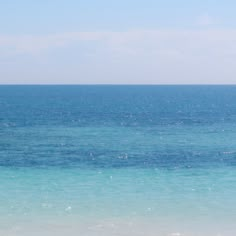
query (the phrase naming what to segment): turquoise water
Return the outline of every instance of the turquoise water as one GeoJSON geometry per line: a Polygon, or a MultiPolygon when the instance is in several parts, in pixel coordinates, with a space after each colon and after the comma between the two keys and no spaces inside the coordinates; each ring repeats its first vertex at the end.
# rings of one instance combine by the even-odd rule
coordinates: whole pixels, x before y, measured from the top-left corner
{"type": "Polygon", "coordinates": [[[236,235],[236,229],[234,225],[236,218],[236,149],[235,145],[236,135],[236,86],[0,86],[0,235],[154,235],[236,235]]]}

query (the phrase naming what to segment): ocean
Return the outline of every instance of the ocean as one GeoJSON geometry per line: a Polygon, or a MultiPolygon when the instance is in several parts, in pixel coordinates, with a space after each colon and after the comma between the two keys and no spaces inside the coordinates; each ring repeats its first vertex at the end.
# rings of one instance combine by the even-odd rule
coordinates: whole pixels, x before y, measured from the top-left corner
{"type": "Polygon", "coordinates": [[[236,236],[236,86],[216,85],[158,85],[43,85],[1,85],[0,90],[0,235],[9,236],[59,235],[112,236],[236,236]]]}

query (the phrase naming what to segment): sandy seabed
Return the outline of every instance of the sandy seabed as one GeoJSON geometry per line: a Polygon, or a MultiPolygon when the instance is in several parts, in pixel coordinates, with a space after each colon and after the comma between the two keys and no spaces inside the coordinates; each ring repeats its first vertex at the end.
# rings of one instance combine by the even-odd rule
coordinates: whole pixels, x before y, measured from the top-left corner
{"type": "Polygon", "coordinates": [[[99,236],[236,236],[236,229],[233,229],[233,227],[223,227],[218,225],[206,227],[207,226],[199,226],[190,225],[186,223],[180,224],[174,223],[144,222],[139,221],[135,220],[121,221],[120,219],[112,220],[104,220],[76,222],[74,221],[68,222],[56,221],[40,222],[31,223],[23,222],[11,224],[1,224],[0,235],[5,236],[55,236],[99,236]]]}

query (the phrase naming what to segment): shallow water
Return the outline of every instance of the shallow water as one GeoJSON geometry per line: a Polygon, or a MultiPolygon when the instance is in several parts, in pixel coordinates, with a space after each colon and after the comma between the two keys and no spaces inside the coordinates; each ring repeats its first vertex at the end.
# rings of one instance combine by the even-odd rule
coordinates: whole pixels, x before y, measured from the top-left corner
{"type": "Polygon", "coordinates": [[[235,146],[236,132],[236,86],[0,86],[0,234],[5,235],[97,235],[217,235],[231,236],[236,234],[234,223],[236,219],[236,150],[235,146]]]}

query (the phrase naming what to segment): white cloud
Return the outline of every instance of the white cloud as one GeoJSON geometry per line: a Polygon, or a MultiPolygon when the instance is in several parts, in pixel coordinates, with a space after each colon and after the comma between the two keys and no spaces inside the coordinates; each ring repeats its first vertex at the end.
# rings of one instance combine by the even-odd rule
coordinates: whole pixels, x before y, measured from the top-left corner
{"type": "Polygon", "coordinates": [[[215,19],[208,14],[206,13],[204,14],[203,14],[198,17],[197,16],[196,23],[197,25],[202,26],[209,26],[217,24],[217,23],[216,19],[215,19]]]}
{"type": "Polygon", "coordinates": [[[143,83],[236,83],[234,76],[236,73],[236,30],[152,30],[148,31],[140,30],[135,31],[117,32],[70,32],[61,34],[57,34],[36,36],[31,35],[11,36],[0,36],[0,55],[3,50],[5,55],[0,56],[1,59],[10,52],[12,58],[16,55],[27,55],[24,62],[15,60],[15,64],[9,63],[9,68],[0,65],[0,71],[5,80],[0,83],[7,82],[17,83],[16,75],[20,74],[24,74],[24,83],[31,83],[31,78],[35,78],[32,83],[143,83]],[[83,42],[90,42],[92,50],[88,50],[89,46],[81,52],[74,50],[75,45],[79,45],[83,42]],[[70,53],[65,61],[64,55],[58,57],[60,50],[65,47],[69,48],[70,53]],[[56,56],[46,54],[52,49],[57,51],[56,56]],[[37,61],[31,62],[31,55],[36,55],[37,61]],[[32,65],[30,70],[28,64],[32,65]],[[73,55],[75,58],[70,60],[73,55]]]}
{"type": "Polygon", "coordinates": [[[168,52],[175,51],[179,49],[184,50],[191,50],[195,51],[201,49],[207,49],[209,50],[214,49],[218,50],[216,44],[222,49],[229,47],[228,43],[233,43],[236,39],[236,30],[157,30],[143,31],[112,32],[72,32],[59,34],[45,35],[17,35],[13,36],[5,35],[0,35],[0,48],[4,48],[17,53],[31,53],[50,50],[56,48],[60,49],[62,47],[68,46],[71,44],[78,44],[82,41],[87,41],[100,42],[113,49],[121,49],[119,50],[127,49],[134,50],[138,52],[143,50],[148,51],[163,50],[167,49],[168,52]],[[138,48],[142,45],[145,48],[138,48]]]}
{"type": "Polygon", "coordinates": [[[45,35],[4,35],[0,36],[0,47],[8,47],[10,51],[11,50],[16,52],[17,53],[33,53],[54,48],[59,48],[67,45],[74,42],[75,41],[80,41],[99,40],[102,35],[94,32],[70,32],[68,33],[57,34],[45,35]]]}

